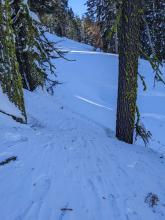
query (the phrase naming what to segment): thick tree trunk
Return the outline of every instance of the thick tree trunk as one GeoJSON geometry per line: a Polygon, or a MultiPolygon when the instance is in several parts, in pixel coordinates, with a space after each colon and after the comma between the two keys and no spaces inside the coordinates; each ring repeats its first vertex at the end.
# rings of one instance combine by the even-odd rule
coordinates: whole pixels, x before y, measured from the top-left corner
{"type": "Polygon", "coordinates": [[[140,30],[139,32],[140,26],[140,18],[139,14],[140,14],[141,5],[140,0],[123,0],[121,5],[122,9],[121,19],[120,23],[119,32],[119,68],[118,91],[117,113],[116,132],[116,136],[118,139],[131,144],[133,143],[134,130],[135,122],[136,107],[137,91],[137,81],[138,69],[139,47],[140,42],[139,37],[140,30]]]}

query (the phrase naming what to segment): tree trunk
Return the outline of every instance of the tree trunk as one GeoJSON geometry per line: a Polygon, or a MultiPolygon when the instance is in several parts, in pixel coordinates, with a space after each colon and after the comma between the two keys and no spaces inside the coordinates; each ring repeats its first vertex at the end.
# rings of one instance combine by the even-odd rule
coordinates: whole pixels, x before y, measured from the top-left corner
{"type": "MultiPolygon", "coordinates": [[[[19,65],[17,61],[16,54],[15,41],[15,37],[14,32],[12,26],[12,11],[10,5],[10,0],[1,1],[1,0],[0,1],[0,86],[2,89],[3,93],[7,94],[8,97],[11,102],[15,104],[16,107],[21,111],[23,118],[18,120],[21,122],[26,122],[26,113],[24,104],[23,89],[22,81],[20,72],[19,71],[19,65]]],[[[18,119],[14,116],[13,117],[14,119],[18,119]]],[[[7,112],[5,113],[9,115],[7,112]]],[[[1,111],[2,113],[2,108],[1,111]]]]}
{"type": "MultiPolygon", "coordinates": [[[[116,26],[115,34],[114,38],[115,36],[115,54],[118,54],[119,45],[118,38],[118,29],[116,26]]],[[[115,1],[114,5],[115,15],[117,14],[117,4],[115,1]]]]}
{"type": "Polygon", "coordinates": [[[139,52],[140,36],[140,20],[141,0],[123,0],[121,6],[122,11],[121,16],[119,31],[119,68],[118,91],[117,113],[116,132],[116,136],[118,139],[131,144],[133,143],[134,130],[135,124],[136,105],[137,93],[137,87],[138,65],[139,52]]]}

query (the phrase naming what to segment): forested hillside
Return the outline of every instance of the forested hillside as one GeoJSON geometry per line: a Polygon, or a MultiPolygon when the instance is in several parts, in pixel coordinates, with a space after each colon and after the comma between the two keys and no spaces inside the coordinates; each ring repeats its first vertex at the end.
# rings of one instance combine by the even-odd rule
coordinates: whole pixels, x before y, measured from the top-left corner
{"type": "MultiPolygon", "coordinates": [[[[95,44],[95,37],[91,37],[90,29],[92,29],[92,26],[98,26],[95,28],[95,32],[92,31],[93,34],[99,36],[100,40],[96,46],[100,48],[101,47],[104,51],[108,52],[118,53],[118,37],[119,32],[118,27],[119,19],[121,11],[120,4],[121,1],[113,1],[105,0],[101,1],[97,0],[87,0],[87,11],[85,19],[87,24],[87,33],[89,33],[90,43],[95,44]]],[[[158,56],[160,60],[165,60],[165,25],[164,27],[165,19],[165,1],[145,0],[147,1],[141,1],[141,8],[142,12],[140,32],[142,46],[145,50],[148,56],[154,53],[158,56]]]]}
{"type": "Polygon", "coordinates": [[[85,4],[86,10],[83,14],[79,12],[79,6],[83,3],[79,1],[76,12],[73,1],[67,0],[4,0],[0,0],[0,131],[0,220],[144,220],[165,220],[165,179],[164,175],[165,161],[165,140],[164,136],[165,122],[165,2],[161,0],[87,0],[85,4]]]}

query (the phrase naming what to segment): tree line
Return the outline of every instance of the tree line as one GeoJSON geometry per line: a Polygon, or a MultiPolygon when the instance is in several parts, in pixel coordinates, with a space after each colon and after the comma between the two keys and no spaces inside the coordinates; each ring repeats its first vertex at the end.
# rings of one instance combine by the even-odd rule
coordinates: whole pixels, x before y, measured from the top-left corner
{"type": "Polygon", "coordinates": [[[77,41],[81,41],[81,35],[82,37],[81,28],[81,20],[78,16],[74,14],[73,10],[69,7],[68,2],[68,0],[61,0],[41,1],[43,0],[37,1],[31,0],[30,2],[30,6],[33,11],[38,15],[42,23],[48,28],[51,33],[55,33],[59,36],[64,37],[64,36],[77,41]]]}
{"type": "MultiPolygon", "coordinates": [[[[59,36],[63,36],[82,42],[92,45],[96,48],[99,48],[105,52],[118,53],[118,46],[119,40],[118,31],[118,26],[120,18],[121,10],[120,5],[122,0],[87,0],[86,4],[87,12],[81,18],[74,14],[73,10],[68,5],[68,1],[66,0],[56,1],[58,0],[52,0],[50,9],[45,11],[45,6],[41,7],[41,2],[43,5],[50,1],[38,1],[38,3],[33,1],[33,7],[39,15],[43,23],[49,27],[51,32],[58,34],[59,36]]],[[[142,13],[140,27],[140,39],[141,45],[147,56],[152,56],[150,55],[155,54],[160,61],[165,60],[165,12],[165,4],[164,0],[140,0],[142,13]]],[[[140,55],[144,57],[144,53],[140,55]]]]}
{"type": "MultiPolygon", "coordinates": [[[[87,0],[87,11],[85,20],[87,23],[87,34],[89,30],[90,36],[89,42],[91,42],[99,48],[103,49],[105,52],[109,52],[118,53],[118,32],[117,28],[121,11],[120,5],[121,1],[119,0],[102,0],[104,1],[96,0],[87,0]],[[95,39],[91,36],[90,29],[92,25],[96,26],[95,31],[99,33],[93,33],[94,35],[98,35],[101,41],[97,41],[98,45],[96,44],[95,39]]],[[[141,18],[140,29],[140,40],[143,47],[149,56],[155,53],[160,60],[165,60],[165,12],[164,14],[165,8],[165,4],[164,0],[147,0],[143,1],[139,0],[141,1],[141,9],[143,14],[141,18]]]]}

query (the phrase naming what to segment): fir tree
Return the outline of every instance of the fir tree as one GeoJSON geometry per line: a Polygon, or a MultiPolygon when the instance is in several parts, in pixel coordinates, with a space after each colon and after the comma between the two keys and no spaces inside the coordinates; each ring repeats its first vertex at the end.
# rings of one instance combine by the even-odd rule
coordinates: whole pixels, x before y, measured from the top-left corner
{"type": "Polygon", "coordinates": [[[16,51],[17,59],[19,63],[19,69],[22,76],[23,84],[25,89],[32,91],[39,86],[43,87],[44,86],[50,84],[50,86],[56,82],[50,80],[47,73],[49,72],[53,74],[55,73],[55,66],[52,64],[51,59],[62,55],[54,46],[54,43],[49,42],[45,35],[44,31],[41,24],[36,21],[31,14],[32,14],[27,4],[25,4],[23,0],[13,1],[12,5],[13,11],[13,26],[16,38],[16,51]]]}
{"type": "MultiPolygon", "coordinates": [[[[141,41],[143,49],[147,54],[149,56],[153,56],[153,54],[157,56],[157,58],[161,61],[165,59],[165,15],[164,10],[165,12],[165,4],[164,0],[146,0],[142,2],[143,4],[142,8],[143,12],[143,20],[141,24],[141,31],[140,33],[141,37],[141,41]]],[[[100,25],[100,29],[102,44],[102,50],[107,51],[118,53],[118,35],[117,26],[115,23],[120,12],[119,9],[120,0],[87,0],[87,17],[92,21],[97,23],[97,25],[100,25]]]]}
{"type": "Polygon", "coordinates": [[[69,8],[66,13],[67,19],[66,25],[67,24],[66,34],[65,36],[71,39],[81,42],[82,40],[82,23],[81,19],[77,16],[76,17],[72,9],[70,8],[69,8]]]}
{"type": "Polygon", "coordinates": [[[132,144],[133,142],[135,121],[136,108],[137,90],[138,65],[138,60],[140,53],[140,10],[142,5],[140,0],[123,0],[121,6],[121,16],[119,30],[119,69],[118,92],[117,115],[116,130],[116,134],[117,138],[128,143],[132,144]]]}
{"type": "Polygon", "coordinates": [[[23,88],[21,75],[19,71],[19,65],[17,61],[15,43],[15,39],[14,32],[12,26],[11,7],[10,2],[11,1],[8,0],[4,1],[0,1],[0,82],[3,92],[6,93],[10,101],[14,103],[19,109],[22,113],[23,117],[23,119],[18,118],[14,116],[11,116],[15,119],[20,121],[21,122],[26,122],[26,115],[23,96],[23,88]]]}
{"type": "Polygon", "coordinates": [[[110,38],[110,34],[113,28],[114,23],[115,23],[117,12],[117,2],[119,1],[111,0],[101,0],[103,1],[97,0],[88,0],[87,3],[87,17],[91,20],[98,26],[99,26],[100,31],[100,35],[102,42],[102,47],[103,51],[108,52],[113,52],[117,53],[118,51],[118,43],[117,30],[115,30],[115,34],[113,34],[110,38]]]}
{"type": "Polygon", "coordinates": [[[13,1],[7,0],[3,1],[0,1],[0,58],[0,81],[2,89],[8,96],[10,101],[14,103],[21,111],[24,117],[24,123],[26,120],[26,115],[23,96],[23,88],[33,91],[35,89],[39,86],[46,87],[47,91],[52,94],[54,85],[56,85],[57,81],[53,80],[48,77],[49,74],[55,74],[55,66],[52,64],[51,59],[63,56],[63,53],[56,49],[53,42],[48,41],[46,37],[45,32],[42,25],[36,20],[34,14],[30,11],[29,6],[26,1],[20,0],[15,0],[13,1]]]}
{"type": "Polygon", "coordinates": [[[148,55],[153,55],[153,54],[157,56],[159,60],[163,61],[165,58],[165,12],[164,14],[165,8],[165,2],[162,0],[147,0],[143,3],[144,13],[143,20],[143,24],[141,36],[142,42],[143,47],[148,55]]]}
{"type": "Polygon", "coordinates": [[[48,28],[51,33],[55,33],[59,36],[64,36],[72,39],[77,41],[81,41],[82,29],[82,24],[81,20],[77,15],[76,17],[72,9],[68,7],[68,1],[66,0],[54,0],[50,2],[51,1],[41,1],[36,4],[36,1],[32,0],[30,0],[30,6],[31,10],[35,11],[39,16],[39,17],[44,25],[48,28]]]}
{"type": "Polygon", "coordinates": [[[45,1],[41,0],[36,3],[36,1],[32,0],[30,0],[30,9],[37,13],[43,24],[44,24],[49,27],[49,30],[53,33],[55,33],[60,36],[64,36],[66,35],[67,21],[67,16],[66,16],[68,8],[68,1],[66,0],[59,0],[45,1]]]}

